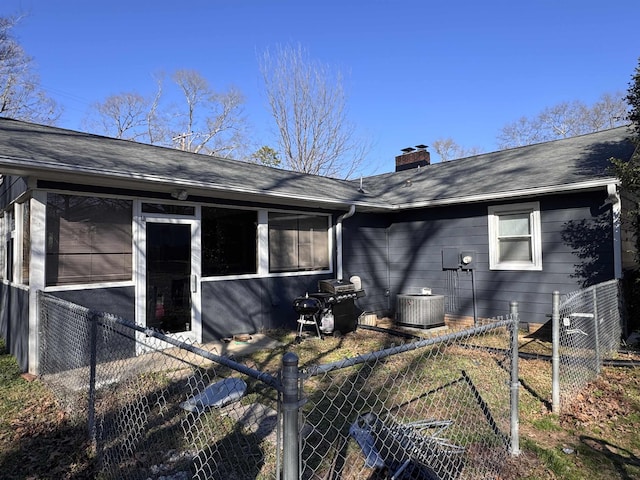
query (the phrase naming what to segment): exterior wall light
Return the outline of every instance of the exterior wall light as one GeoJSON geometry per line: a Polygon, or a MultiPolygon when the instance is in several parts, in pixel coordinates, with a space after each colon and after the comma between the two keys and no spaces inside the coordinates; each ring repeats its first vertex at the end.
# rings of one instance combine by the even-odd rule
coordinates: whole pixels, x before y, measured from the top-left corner
{"type": "Polygon", "coordinates": [[[187,190],[183,189],[178,189],[180,190],[176,190],[171,193],[172,198],[182,201],[187,199],[188,195],[188,194],[187,190]]]}

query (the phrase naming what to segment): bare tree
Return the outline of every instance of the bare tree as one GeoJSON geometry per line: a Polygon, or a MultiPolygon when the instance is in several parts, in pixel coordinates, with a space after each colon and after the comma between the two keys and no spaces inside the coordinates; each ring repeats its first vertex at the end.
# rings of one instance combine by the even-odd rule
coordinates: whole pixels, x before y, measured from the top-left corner
{"type": "Polygon", "coordinates": [[[342,75],[338,72],[333,72],[328,66],[309,59],[307,52],[302,47],[278,46],[273,53],[267,50],[260,59],[260,69],[264,82],[267,100],[277,128],[279,146],[285,167],[291,170],[325,176],[347,178],[353,174],[362,162],[369,149],[368,141],[356,138],[355,126],[348,121],[346,111],[347,95],[344,89],[342,75]]]}
{"type": "Polygon", "coordinates": [[[95,102],[92,107],[95,114],[83,121],[85,128],[91,131],[98,131],[106,135],[116,138],[132,140],[139,140],[148,138],[148,116],[151,109],[151,102],[141,95],[136,93],[122,93],[108,96],[104,102],[95,102]]]}
{"type": "Polygon", "coordinates": [[[598,131],[615,127],[628,123],[628,105],[626,101],[626,97],[621,92],[613,94],[607,93],[603,94],[597,102],[593,104],[590,110],[590,114],[588,119],[590,131],[598,131]]]}
{"type": "Polygon", "coordinates": [[[533,118],[522,117],[516,121],[508,124],[502,128],[498,138],[500,148],[510,148],[579,135],[598,131],[626,124],[627,120],[627,107],[623,93],[606,94],[602,95],[598,101],[589,106],[580,101],[562,102],[554,106],[546,108],[533,118]]]}
{"type": "Polygon", "coordinates": [[[432,144],[433,149],[440,157],[441,161],[447,161],[468,156],[476,155],[482,153],[482,150],[478,147],[465,148],[459,145],[451,138],[447,137],[448,138],[440,138],[435,140],[432,144]]]}
{"type": "Polygon", "coordinates": [[[172,79],[179,92],[179,96],[182,100],[177,105],[165,106],[164,97],[164,74],[155,75],[157,87],[154,97],[145,97],[137,93],[126,92],[110,96],[102,102],[97,102],[93,105],[85,122],[86,127],[99,133],[120,138],[167,146],[196,153],[227,157],[243,151],[246,128],[245,120],[242,114],[243,95],[235,88],[231,88],[226,92],[213,91],[204,77],[192,70],[179,70],[173,74],[172,79]]]}
{"type": "Polygon", "coordinates": [[[228,157],[243,147],[245,121],[241,111],[244,98],[240,91],[232,87],[227,92],[218,92],[211,89],[206,79],[194,70],[178,70],[173,77],[174,81],[182,91],[187,110],[180,113],[174,126],[172,139],[176,148],[193,152],[228,157]]]}
{"type": "Polygon", "coordinates": [[[0,17],[0,116],[52,125],[56,123],[62,113],[61,109],[54,100],[50,98],[40,86],[40,79],[33,69],[33,61],[15,39],[10,32],[20,20],[20,17],[0,17]]]}
{"type": "Polygon", "coordinates": [[[147,142],[150,144],[158,143],[162,138],[167,138],[170,134],[163,122],[159,120],[163,116],[160,112],[160,103],[163,93],[164,73],[153,75],[157,86],[155,95],[149,106],[149,108],[146,114],[147,142]]]}

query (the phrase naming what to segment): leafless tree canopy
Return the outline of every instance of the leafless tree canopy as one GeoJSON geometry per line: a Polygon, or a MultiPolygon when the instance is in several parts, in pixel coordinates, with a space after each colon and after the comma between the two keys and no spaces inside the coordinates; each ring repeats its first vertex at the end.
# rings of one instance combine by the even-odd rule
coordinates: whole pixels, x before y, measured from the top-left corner
{"type": "Polygon", "coordinates": [[[95,132],[99,132],[115,138],[124,138],[133,140],[137,140],[141,138],[145,135],[147,124],[147,113],[149,110],[149,101],[139,94],[135,93],[121,93],[123,94],[112,95],[106,98],[104,102],[96,102],[93,106],[97,114],[89,121],[85,122],[85,127],[95,132]]]}
{"type": "Polygon", "coordinates": [[[187,108],[180,109],[177,116],[172,139],[177,148],[197,153],[206,153],[212,155],[229,157],[242,147],[245,122],[242,113],[242,106],[244,102],[244,97],[241,92],[232,87],[227,92],[218,92],[212,89],[204,78],[194,70],[179,70],[174,74],[173,79],[182,92],[187,108]]]}
{"type": "Polygon", "coordinates": [[[344,89],[342,74],[333,72],[328,66],[309,59],[306,51],[300,46],[295,47],[279,46],[272,52],[267,50],[260,60],[260,68],[264,81],[266,96],[277,129],[280,152],[284,166],[290,170],[325,176],[349,178],[362,162],[369,148],[367,141],[356,138],[355,128],[347,119],[346,110],[347,96],[344,89]]]}
{"type": "Polygon", "coordinates": [[[54,100],[50,98],[40,86],[40,79],[33,69],[33,61],[11,34],[11,30],[18,22],[20,18],[6,17],[0,17],[0,116],[23,120],[43,124],[54,125],[60,117],[61,110],[54,100]]]}
{"type": "Polygon", "coordinates": [[[432,142],[432,146],[434,150],[440,157],[443,162],[459,158],[475,155],[482,153],[481,149],[477,147],[466,148],[458,145],[452,138],[449,137],[445,138],[440,138],[432,142]]]}
{"type": "Polygon", "coordinates": [[[244,101],[243,94],[233,87],[225,92],[219,92],[212,89],[206,79],[194,70],[177,70],[172,77],[173,85],[178,88],[180,101],[174,105],[166,105],[164,97],[164,76],[160,75],[156,76],[157,88],[154,97],[145,97],[137,93],[127,92],[109,96],[103,101],[94,104],[85,122],[85,127],[95,132],[115,137],[171,147],[187,151],[223,157],[232,157],[242,151],[245,145],[246,125],[242,108],[244,101]]]}
{"type": "Polygon", "coordinates": [[[627,124],[627,107],[624,94],[619,92],[614,94],[604,94],[593,105],[589,106],[580,101],[564,102],[554,106],[546,108],[536,116],[532,118],[523,117],[503,127],[498,137],[499,147],[504,149],[575,136],[607,129],[627,124]]]}

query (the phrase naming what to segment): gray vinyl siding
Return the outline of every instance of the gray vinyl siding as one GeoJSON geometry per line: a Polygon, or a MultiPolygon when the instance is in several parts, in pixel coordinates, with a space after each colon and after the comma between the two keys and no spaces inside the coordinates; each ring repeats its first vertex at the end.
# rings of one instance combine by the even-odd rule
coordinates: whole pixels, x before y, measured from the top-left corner
{"type": "Polygon", "coordinates": [[[6,283],[0,283],[0,335],[4,340],[7,351],[14,356],[17,360],[19,367],[24,371],[28,369],[29,347],[29,292],[21,288],[17,288],[6,283]]]}
{"type": "Polygon", "coordinates": [[[423,287],[430,287],[433,293],[447,296],[448,313],[464,316],[473,316],[473,299],[472,276],[470,272],[444,270],[442,266],[442,250],[450,247],[477,252],[473,278],[476,289],[477,308],[479,317],[491,317],[508,313],[510,301],[518,301],[522,322],[541,323],[547,322],[550,309],[552,292],[556,290],[565,293],[613,278],[613,249],[610,206],[604,205],[605,193],[599,192],[550,196],[540,198],[543,266],[543,271],[501,271],[489,269],[487,207],[501,203],[472,204],[410,211],[391,216],[387,224],[367,215],[355,216],[349,226],[345,252],[345,270],[362,275],[363,285],[372,283],[372,293],[359,301],[361,308],[382,314],[385,307],[394,312],[396,295],[400,293],[419,293],[423,287]],[[379,294],[389,289],[390,297],[379,294]],[[388,268],[380,259],[387,258],[388,268]]]}
{"type": "Polygon", "coordinates": [[[135,290],[133,286],[129,287],[119,287],[87,289],[57,291],[53,294],[58,297],[97,312],[104,312],[112,314],[135,323],[135,290]]]}
{"type": "Polygon", "coordinates": [[[390,313],[390,296],[386,294],[389,287],[389,255],[388,228],[390,220],[387,215],[357,214],[344,221],[343,254],[343,276],[347,279],[354,275],[360,277],[365,296],[356,300],[356,307],[361,311],[375,312],[382,316],[390,313]]]}
{"type": "Polygon", "coordinates": [[[202,294],[202,325],[204,342],[229,337],[238,334],[259,332],[267,329],[280,328],[295,329],[297,325],[297,316],[293,308],[293,301],[296,297],[317,291],[318,281],[330,277],[326,275],[308,275],[213,281],[205,281],[201,282],[202,294]]]}
{"type": "Polygon", "coordinates": [[[0,210],[6,210],[10,203],[27,190],[27,179],[23,177],[5,176],[0,187],[0,210]]]}
{"type": "MultiPolygon", "coordinates": [[[[58,291],[52,294],[62,299],[96,312],[102,312],[114,315],[129,321],[135,324],[135,288],[131,287],[119,287],[88,289],[58,291]]],[[[98,362],[111,361],[117,358],[126,358],[135,356],[136,352],[135,345],[135,333],[123,331],[119,334],[106,329],[98,340],[96,353],[98,362]]],[[[44,332],[41,340],[47,347],[48,352],[63,352],[67,339],[61,338],[58,332],[49,331],[44,332]]],[[[79,365],[89,365],[91,354],[88,338],[79,338],[80,343],[78,350],[74,353],[77,357],[72,360],[79,365]]],[[[80,332],[85,331],[83,327],[78,327],[80,332]]],[[[47,365],[50,370],[53,365],[47,365]]],[[[46,373],[53,373],[52,369],[46,373]]]]}
{"type": "MultiPolygon", "coordinates": [[[[201,285],[202,293],[202,326],[204,343],[242,333],[254,333],[273,328],[281,328],[296,329],[297,316],[293,308],[293,299],[299,296],[317,291],[318,280],[329,277],[325,275],[290,276],[233,280],[203,281],[201,285]]],[[[105,288],[63,291],[54,292],[58,297],[99,312],[108,312],[134,322],[135,314],[134,287],[105,288]]]]}
{"type": "Polygon", "coordinates": [[[461,250],[477,252],[476,261],[475,281],[478,286],[478,272],[488,268],[487,214],[485,205],[468,205],[437,209],[413,211],[398,215],[391,228],[390,241],[390,288],[393,308],[395,308],[395,299],[398,294],[407,293],[419,293],[423,287],[431,288],[433,294],[445,295],[447,302],[455,302],[455,309],[447,308],[448,313],[460,315],[473,316],[473,311],[471,274],[465,272],[452,270],[458,285],[454,295],[447,288],[449,272],[442,269],[442,256],[444,248],[457,248],[461,250]]]}

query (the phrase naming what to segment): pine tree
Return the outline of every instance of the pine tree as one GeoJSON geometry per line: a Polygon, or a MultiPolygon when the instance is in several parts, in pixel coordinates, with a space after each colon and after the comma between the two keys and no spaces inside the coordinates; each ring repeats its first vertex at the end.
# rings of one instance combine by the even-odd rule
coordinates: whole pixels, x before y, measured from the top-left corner
{"type": "Polygon", "coordinates": [[[628,93],[626,98],[630,108],[628,118],[632,124],[635,134],[634,140],[637,146],[640,139],[640,66],[640,60],[638,65],[635,70],[635,73],[629,86],[628,93]]]}
{"type": "Polygon", "coordinates": [[[629,105],[628,118],[632,132],[631,139],[635,146],[635,151],[630,161],[625,161],[618,159],[612,159],[613,169],[616,175],[620,180],[622,188],[628,196],[635,200],[636,208],[624,212],[624,217],[620,219],[629,225],[635,237],[635,268],[625,272],[622,284],[627,311],[627,326],[628,332],[640,329],[640,210],[637,206],[640,199],[640,60],[630,83],[626,98],[629,105]]]}

